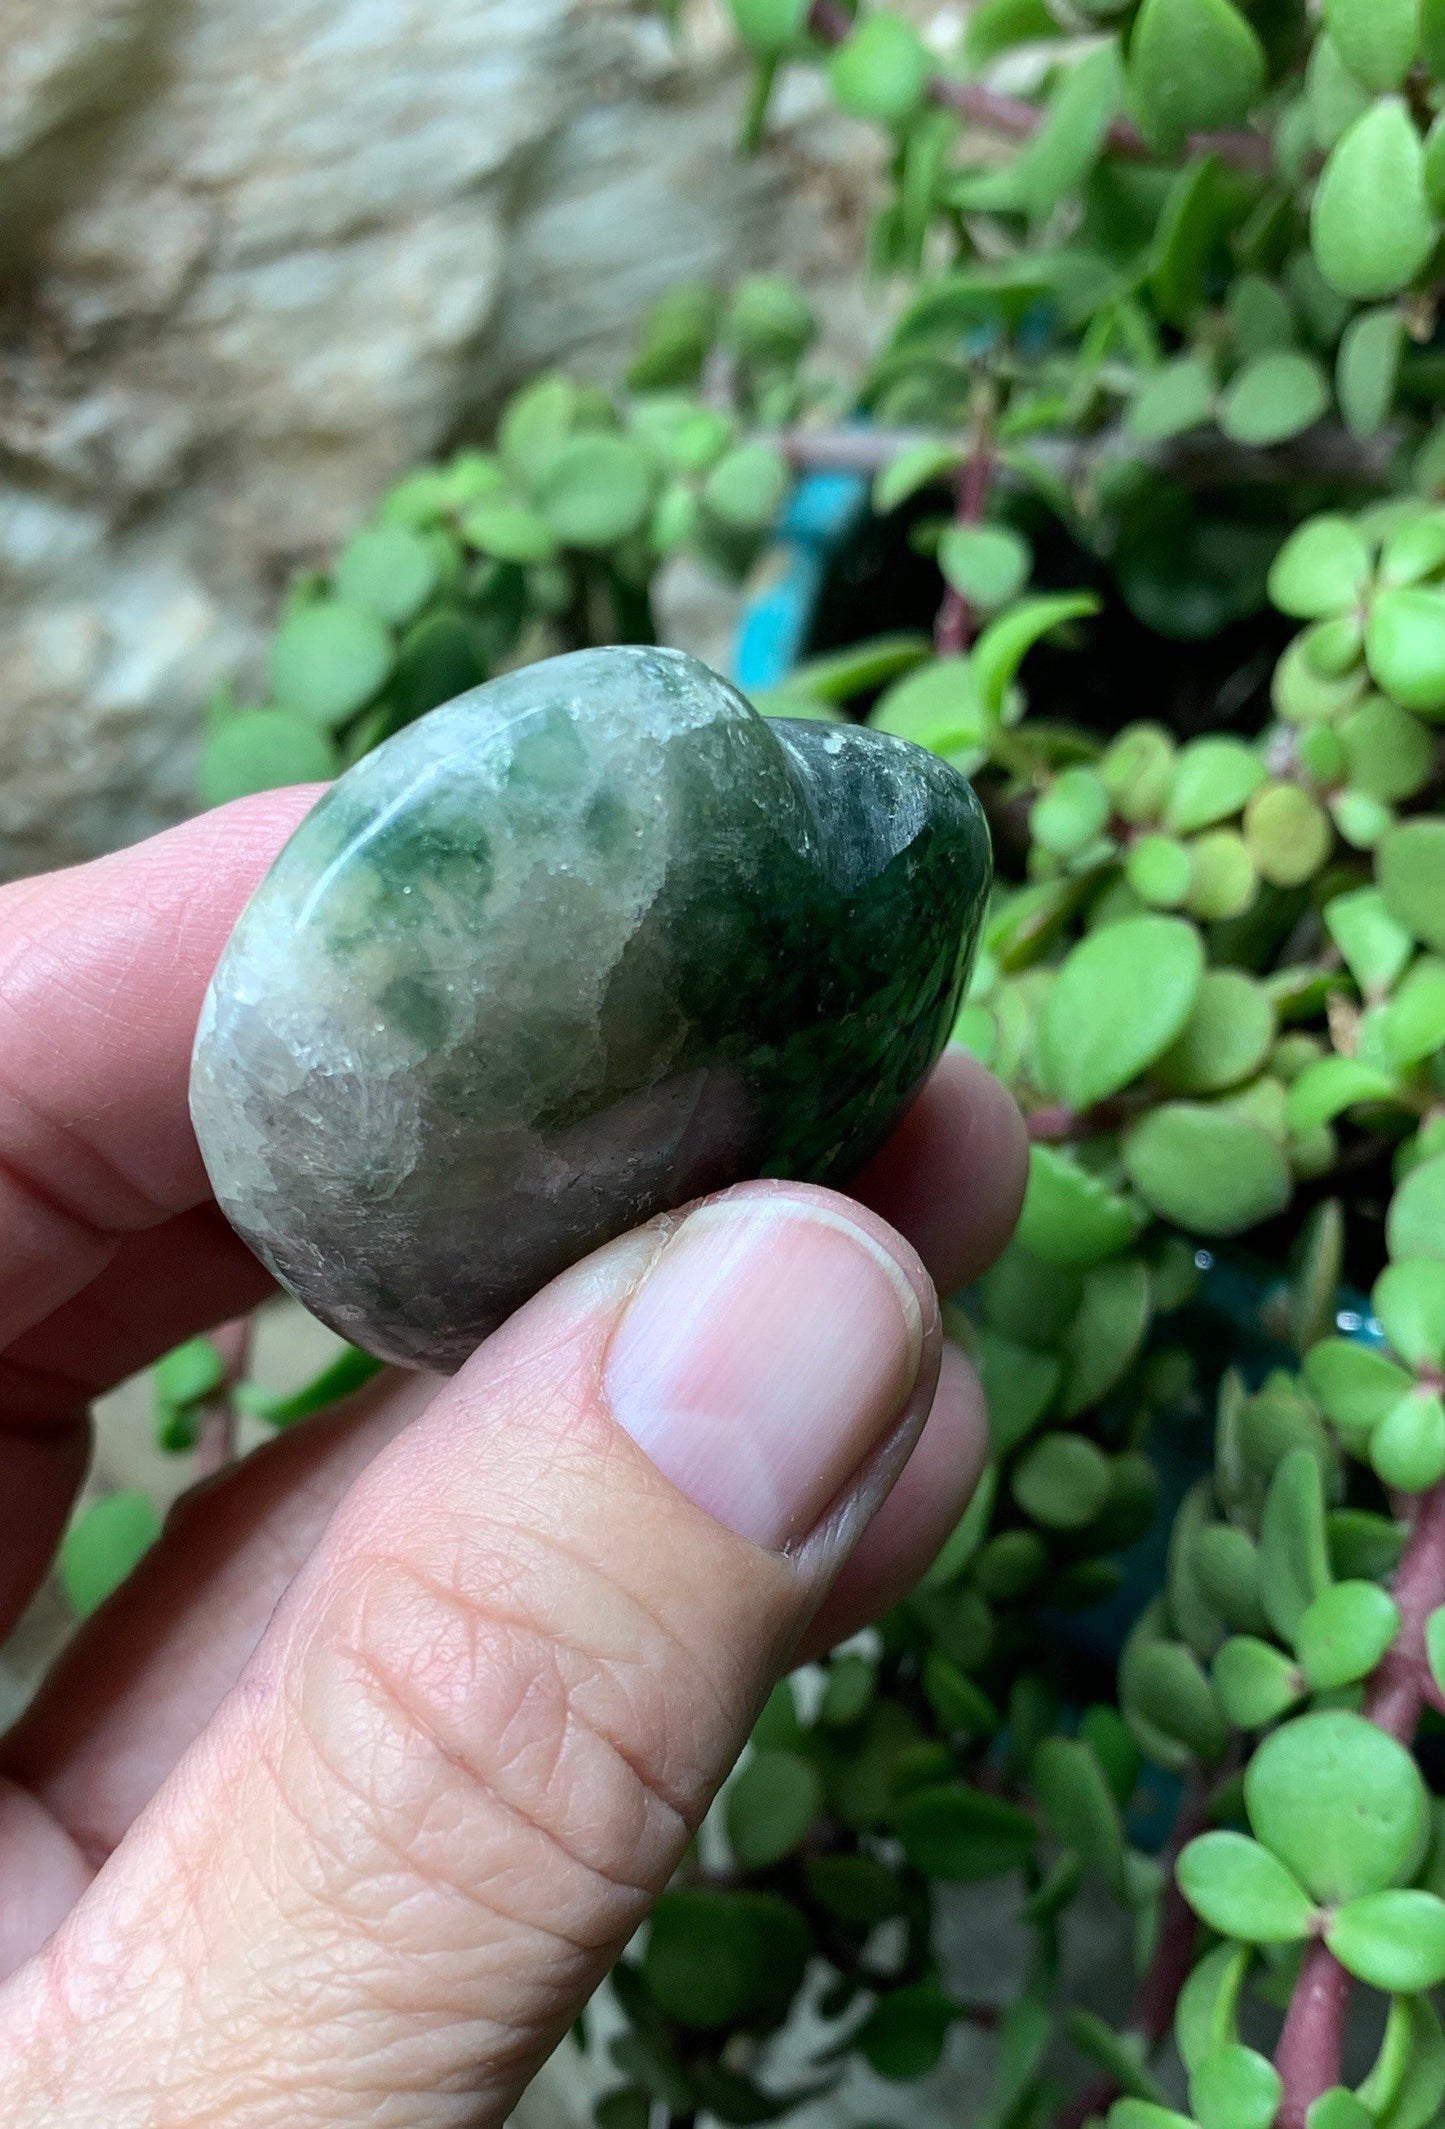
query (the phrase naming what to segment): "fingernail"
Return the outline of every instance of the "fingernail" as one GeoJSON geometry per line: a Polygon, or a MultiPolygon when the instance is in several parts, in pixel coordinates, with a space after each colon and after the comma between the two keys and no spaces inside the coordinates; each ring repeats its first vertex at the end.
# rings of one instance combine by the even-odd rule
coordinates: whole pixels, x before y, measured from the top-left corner
{"type": "Polygon", "coordinates": [[[876,1236],[854,1222],[830,1199],[756,1191],[714,1201],[691,1213],[654,1260],[613,1336],[605,1365],[605,1385],[615,1418],[681,1492],[739,1534],[771,1550],[790,1547],[806,1536],[898,1425],[918,1378],[931,1291],[921,1270],[906,1267],[876,1236]]]}

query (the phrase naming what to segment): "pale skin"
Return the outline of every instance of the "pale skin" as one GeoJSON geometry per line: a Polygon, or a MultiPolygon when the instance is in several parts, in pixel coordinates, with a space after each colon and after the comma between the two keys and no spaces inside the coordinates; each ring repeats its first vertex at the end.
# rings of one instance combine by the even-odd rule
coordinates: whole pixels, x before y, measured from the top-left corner
{"type": "MultiPolygon", "coordinates": [[[[84,1630],[0,1755],[0,2129],[439,2129],[499,2122],[663,1888],[780,1670],[853,1630],[911,1583],[962,1510],[984,1453],[981,1394],[965,1359],[942,1342],[936,1298],[986,1267],[1012,1230],[1026,1167],[1022,1125],[1002,1088],[952,1052],[849,1200],[797,1186],[754,1184],[613,1244],[534,1299],[450,1381],[394,1373],[186,1498],[142,1568],[84,1630]]],[[[269,1282],[212,1204],[184,1104],[190,1039],[206,981],[246,896],[315,793],[246,800],[114,858],[0,891],[0,1633],[9,1628],[48,1566],[87,1462],[89,1401],[183,1338],[260,1303],[269,1282]]]]}

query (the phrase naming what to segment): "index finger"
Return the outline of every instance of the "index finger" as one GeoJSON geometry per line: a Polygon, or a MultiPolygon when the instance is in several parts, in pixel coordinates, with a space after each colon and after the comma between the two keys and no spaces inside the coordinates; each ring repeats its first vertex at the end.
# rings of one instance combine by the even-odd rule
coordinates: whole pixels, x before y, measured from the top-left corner
{"type": "Polygon", "coordinates": [[[237,802],[124,852],[0,890],[0,1353],[99,1276],[126,1242],[209,1200],[211,1192],[189,1122],[186,1095],[190,1051],[204,990],[235,920],[268,864],[317,794],[315,787],[299,787],[237,802]]]}

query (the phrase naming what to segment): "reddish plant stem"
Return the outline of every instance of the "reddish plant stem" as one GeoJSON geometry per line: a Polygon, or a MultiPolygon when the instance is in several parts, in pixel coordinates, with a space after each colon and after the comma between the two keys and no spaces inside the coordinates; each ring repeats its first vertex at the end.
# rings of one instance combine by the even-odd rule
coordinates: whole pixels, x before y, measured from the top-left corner
{"type": "Polygon", "coordinates": [[[253,1324],[252,1318],[244,1317],[224,1324],[209,1335],[221,1357],[225,1372],[223,1382],[201,1408],[196,1451],[197,1477],[210,1477],[227,1466],[235,1459],[238,1414],[232,1392],[245,1373],[249,1358],[253,1324]]]}
{"type": "MultiPolygon", "coordinates": [[[[1400,1614],[1400,1627],[1391,1646],[1368,1684],[1362,1709],[1366,1717],[1404,1745],[1412,1741],[1425,1701],[1435,1696],[1425,1643],[1425,1625],[1430,1615],[1445,1599],[1445,1483],[1444,1479],[1414,1501],[1410,1535],[1394,1578],[1392,1592],[1400,1614]]],[[[1323,1941],[1315,1941],[1305,1953],[1274,2057],[1283,2087],[1276,2129],[1303,2129],[1309,2105],[1340,2081],[1343,2036],[1352,1982],[1323,1941]]]]}
{"type": "MultiPolygon", "coordinates": [[[[944,73],[933,74],[927,91],[933,102],[957,113],[961,118],[1012,138],[1028,138],[1039,128],[1045,114],[1041,108],[990,89],[977,81],[966,81],[944,73]]],[[[1267,136],[1245,129],[1230,129],[1192,134],[1185,145],[1188,156],[1214,154],[1237,167],[1267,174],[1272,166],[1272,148],[1267,136]]],[[[837,45],[846,39],[854,26],[850,12],[837,0],[813,0],[806,27],[822,42],[837,45]]],[[[1151,159],[1155,153],[1132,122],[1117,118],[1110,127],[1105,141],[1113,152],[1135,159],[1151,159]]]]}
{"type": "Polygon", "coordinates": [[[1425,1644],[1425,1629],[1429,1616],[1445,1599],[1445,1483],[1444,1479],[1418,1499],[1410,1534],[1391,1588],[1400,1616],[1400,1627],[1391,1646],[1368,1684],[1364,1705],[1366,1716],[1401,1742],[1410,1742],[1433,1684],[1425,1644]]]}
{"type": "MultiPolygon", "coordinates": [[[[981,419],[972,449],[959,471],[955,520],[958,524],[977,524],[983,521],[994,463],[988,437],[986,420],[981,419]]],[[[970,602],[951,583],[947,588],[934,626],[935,648],[940,656],[957,655],[966,649],[973,639],[978,619],[970,602]]]]}
{"type": "Polygon", "coordinates": [[[1307,1946],[1273,2059],[1284,2086],[1274,2129],[1303,2129],[1308,2108],[1324,2092],[1340,2083],[1343,2032],[1350,1991],[1350,1978],[1320,1939],[1307,1946]]]}

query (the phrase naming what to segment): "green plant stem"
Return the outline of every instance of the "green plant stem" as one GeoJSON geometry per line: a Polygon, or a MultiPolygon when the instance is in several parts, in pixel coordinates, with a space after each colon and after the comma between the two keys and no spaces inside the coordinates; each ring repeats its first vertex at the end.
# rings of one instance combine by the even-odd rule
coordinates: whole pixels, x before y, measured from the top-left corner
{"type": "MultiPolygon", "coordinates": [[[[1045,114],[1041,108],[993,90],[982,84],[937,71],[930,79],[928,93],[932,101],[973,123],[1014,138],[1028,138],[1039,128],[1045,114]]],[[[1201,132],[1190,136],[1184,149],[1188,158],[1212,154],[1235,167],[1267,175],[1272,165],[1271,143],[1266,136],[1244,128],[1201,132]]],[[[844,41],[853,27],[852,17],[838,0],[813,0],[807,23],[808,32],[824,43],[834,46],[844,41]]],[[[1155,154],[1135,125],[1123,118],[1114,120],[1105,137],[1110,151],[1133,159],[1153,159],[1155,154]]]]}
{"type": "Polygon", "coordinates": [[[768,110],[778,70],[778,59],[772,55],[763,55],[755,61],[753,81],[743,121],[741,146],[747,153],[756,150],[762,139],[768,110]]]}
{"type": "MultiPolygon", "coordinates": [[[[1140,1978],[1124,2031],[1139,2037],[1149,2051],[1158,2046],[1170,2029],[1178,1999],[1191,1970],[1197,1927],[1196,1917],[1178,1887],[1174,1866],[1184,1846],[1209,1826],[1210,1792],[1197,1774],[1186,1785],[1164,1853],[1159,1860],[1166,1874],[1162,1913],[1154,1953],[1140,1978]]],[[[1102,2116],[1123,2090],[1116,2079],[1106,2074],[1071,2100],[1055,2119],[1054,2129],[1080,2129],[1095,2116],[1102,2116]]]]}
{"type": "MultiPolygon", "coordinates": [[[[1410,1745],[1432,1683],[1425,1643],[1425,1625],[1430,1615],[1445,1599],[1445,1482],[1417,1497],[1408,1540],[1391,1588],[1402,1622],[1393,1642],[1368,1684],[1363,1707],[1365,1716],[1403,1744],[1410,1745]]],[[[1340,2081],[1343,2034],[1351,1991],[1351,1978],[1322,1941],[1315,1941],[1305,1953],[1276,2050],[1275,2064],[1284,2086],[1276,2129],[1303,2129],[1310,2104],[1340,2081]]]]}

